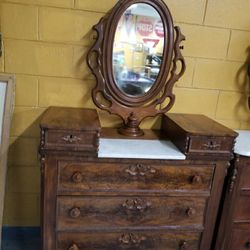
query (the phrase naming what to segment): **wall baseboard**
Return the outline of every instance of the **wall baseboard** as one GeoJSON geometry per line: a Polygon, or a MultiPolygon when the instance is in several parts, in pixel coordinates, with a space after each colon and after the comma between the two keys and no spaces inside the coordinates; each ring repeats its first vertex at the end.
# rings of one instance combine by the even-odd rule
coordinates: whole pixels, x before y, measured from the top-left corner
{"type": "Polygon", "coordinates": [[[21,250],[28,250],[26,249],[35,250],[40,250],[41,248],[41,231],[40,227],[12,227],[4,226],[2,229],[2,245],[1,249],[4,250],[12,250],[16,249],[21,250]]]}

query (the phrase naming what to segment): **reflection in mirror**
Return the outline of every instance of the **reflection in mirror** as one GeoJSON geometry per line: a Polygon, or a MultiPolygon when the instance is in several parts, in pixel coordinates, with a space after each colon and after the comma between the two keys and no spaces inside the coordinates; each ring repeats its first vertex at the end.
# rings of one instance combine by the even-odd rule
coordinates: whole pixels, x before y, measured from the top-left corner
{"type": "Polygon", "coordinates": [[[143,96],[151,89],[157,78],[160,71],[164,46],[164,40],[165,32],[161,18],[158,12],[151,5],[142,3],[133,4],[124,12],[119,21],[116,30],[113,47],[113,72],[115,81],[118,87],[125,95],[134,96],[143,96]]]}

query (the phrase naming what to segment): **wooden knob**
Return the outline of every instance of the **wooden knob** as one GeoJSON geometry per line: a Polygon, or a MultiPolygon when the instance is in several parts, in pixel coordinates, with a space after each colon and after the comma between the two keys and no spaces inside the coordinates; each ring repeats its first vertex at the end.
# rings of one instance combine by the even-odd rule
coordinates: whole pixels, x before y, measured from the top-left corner
{"type": "Polygon", "coordinates": [[[196,175],[192,177],[192,184],[202,184],[202,180],[201,176],[197,175],[196,175]]]}
{"type": "Polygon", "coordinates": [[[195,215],[196,212],[194,208],[188,208],[186,211],[186,215],[189,217],[193,217],[191,216],[195,215]]]}
{"type": "Polygon", "coordinates": [[[83,176],[81,172],[75,172],[72,176],[71,178],[74,183],[81,183],[83,179],[83,176]]]}
{"type": "Polygon", "coordinates": [[[187,250],[188,244],[186,241],[181,241],[179,245],[180,250],[187,250]]]}
{"type": "Polygon", "coordinates": [[[245,247],[248,249],[250,249],[250,241],[249,241],[245,243],[245,247]]]}
{"type": "Polygon", "coordinates": [[[70,217],[74,218],[78,218],[80,216],[81,212],[79,208],[72,208],[70,211],[70,217]]]}
{"type": "Polygon", "coordinates": [[[72,244],[69,248],[68,250],[79,250],[79,248],[76,244],[72,244]]]}

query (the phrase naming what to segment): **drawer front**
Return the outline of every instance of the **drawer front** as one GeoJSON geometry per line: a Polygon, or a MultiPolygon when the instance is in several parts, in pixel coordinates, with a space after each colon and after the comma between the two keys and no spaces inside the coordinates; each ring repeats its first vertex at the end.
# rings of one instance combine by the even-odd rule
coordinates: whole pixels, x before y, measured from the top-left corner
{"type": "Polygon", "coordinates": [[[233,143],[233,139],[226,137],[208,137],[196,136],[192,136],[190,139],[189,146],[189,150],[187,150],[191,153],[199,152],[200,153],[230,153],[232,149],[233,143]]]}
{"type": "Polygon", "coordinates": [[[110,192],[114,191],[119,192],[137,192],[142,190],[146,190],[149,192],[165,192],[168,190],[181,190],[210,191],[214,168],[214,165],[208,166],[199,165],[197,166],[170,166],[145,164],[103,163],[79,163],[59,162],[59,183],[58,187],[60,192],[69,191],[83,191],[110,192]]]}
{"type": "Polygon", "coordinates": [[[241,195],[235,202],[236,205],[237,203],[234,213],[234,218],[233,216],[234,221],[246,221],[250,222],[250,196],[241,195]]]}
{"type": "Polygon", "coordinates": [[[79,230],[97,229],[115,228],[113,229],[128,227],[156,227],[173,228],[188,227],[190,228],[195,225],[195,228],[203,229],[203,218],[206,202],[205,198],[166,197],[158,197],[160,198],[148,197],[139,198],[137,197],[117,197],[113,198],[107,197],[95,197],[91,198],[87,197],[59,197],[57,203],[57,230],[64,230],[70,229],[79,230]]]}
{"type": "Polygon", "coordinates": [[[246,160],[246,158],[240,158],[240,161],[244,161],[245,159],[246,163],[244,164],[242,164],[241,171],[241,177],[240,188],[245,191],[250,191],[250,158],[246,160]]]}
{"type": "Polygon", "coordinates": [[[138,232],[132,231],[134,232],[108,233],[59,233],[57,236],[57,250],[96,250],[94,249],[103,250],[120,250],[127,249],[134,250],[138,249],[157,250],[182,250],[186,249],[191,250],[195,250],[199,249],[200,233],[188,233],[178,232],[174,233],[152,232],[154,231],[146,232],[138,232]]]}
{"type": "Polygon", "coordinates": [[[250,230],[238,229],[234,229],[231,237],[230,237],[231,239],[228,250],[245,250],[250,249],[250,230]]]}
{"type": "Polygon", "coordinates": [[[95,131],[88,131],[84,132],[84,131],[80,132],[74,131],[65,131],[51,130],[47,130],[45,134],[45,148],[49,149],[50,148],[60,147],[64,148],[68,148],[72,150],[77,150],[81,149],[88,150],[92,150],[98,148],[97,132],[95,131]]]}

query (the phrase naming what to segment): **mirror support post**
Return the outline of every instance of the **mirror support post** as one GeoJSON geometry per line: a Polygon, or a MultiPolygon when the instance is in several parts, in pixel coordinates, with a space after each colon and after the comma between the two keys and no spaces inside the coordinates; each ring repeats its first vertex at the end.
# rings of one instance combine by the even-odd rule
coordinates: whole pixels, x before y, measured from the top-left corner
{"type": "Polygon", "coordinates": [[[125,125],[118,129],[118,131],[120,134],[132,137],[136,137],[143,136],[144,134],[143,130],[140,129],[137,117],[135,116],[133,112],[132,112],[128,118],[127,123],[125,123],[125,125]]]}

